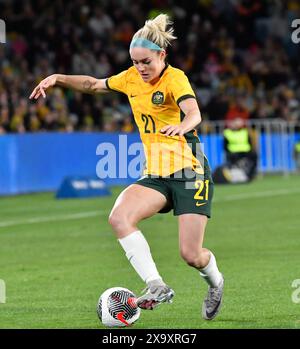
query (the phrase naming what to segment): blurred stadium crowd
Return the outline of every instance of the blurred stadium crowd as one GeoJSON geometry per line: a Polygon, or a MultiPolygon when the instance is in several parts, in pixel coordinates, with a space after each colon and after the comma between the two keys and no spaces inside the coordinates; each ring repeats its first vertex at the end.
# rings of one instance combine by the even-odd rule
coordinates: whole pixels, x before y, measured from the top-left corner
{"type": "Polygon", "coordinates": [[[86,0],[48,0],[12,1],[0,0],[1,17],[7,24],[7,42],[0,45],[0,134],[12,132],[64,131],[71,132],[75,130],[90,131],[97,130],[131,132],[134,128],[130,107],[125,96],[115,93],[93,96],[56,88],[50,91],[47,98],[32,102],[28,98],[33,88],[40,80],[53,73],[89,75],[100,78],[107,77],[128,68],[131,64],[128,49],[132,36],[144,23],[145,19],[161,13],[169,13],[173,20],[177,39],[167,54],[169,63],[185,71],[193,85],[199,101],[204,120],[226,120],[238,117],[245,119],[259,119],[278,118],[294,122],[300,121],[300,69],[299,60],[300,46],[291,41],[291,23],[294,18],[300,18],[300,3],[296,0],[227,0],[150,0],[146,1],[124,0],[90,1],[86,0]]]}

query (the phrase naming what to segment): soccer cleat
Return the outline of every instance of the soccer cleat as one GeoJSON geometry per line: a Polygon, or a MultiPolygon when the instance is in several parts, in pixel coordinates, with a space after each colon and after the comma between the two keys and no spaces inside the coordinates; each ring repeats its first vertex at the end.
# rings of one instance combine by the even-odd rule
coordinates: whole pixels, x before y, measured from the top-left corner
{"type": "Polygon", "coordinates": [[[142,309],[151,310],[155,309],[154,308],[162,303],[166,302],[168,303],[172,303],[172,299],[175,294],[175,293],[171,288],[166,285],[160,280],[154,280],[150,282],[149,283],[147,287],[144,291],[146,291],[146,293],[137,299],[137,306],[142,309]]]}
{"type": "Polygon", "coordinates": [[[206,320],[211,320],[215,318],[218,313],[220,309],[222,304],[222,300],[224,284],[224,279],[222,275],[222,279],[219,286],[214,288],[215,287],[209,287],[207,296],[204,301],[202,307],[202,317],[206,320]]]}

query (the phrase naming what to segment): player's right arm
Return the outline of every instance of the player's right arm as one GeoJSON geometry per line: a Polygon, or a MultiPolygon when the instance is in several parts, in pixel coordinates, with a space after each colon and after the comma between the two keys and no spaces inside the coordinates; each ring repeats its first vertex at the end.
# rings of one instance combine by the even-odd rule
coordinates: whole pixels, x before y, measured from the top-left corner
{"type": "Polygon", "coordinates": [[[106,79],[97,79],[93,77],[89,76],[79,75],[73,75],[53,74],[42,80],[35,88],[31,94],[29,98],[32,99],[38,99],[42,95],[45,99],[46,95],[45,91],[49,88],[55,86],[59,86],[72,89],[83,93],[87,93],[91,94],[108,92],[108,89],[105,83],[106,79]]]}

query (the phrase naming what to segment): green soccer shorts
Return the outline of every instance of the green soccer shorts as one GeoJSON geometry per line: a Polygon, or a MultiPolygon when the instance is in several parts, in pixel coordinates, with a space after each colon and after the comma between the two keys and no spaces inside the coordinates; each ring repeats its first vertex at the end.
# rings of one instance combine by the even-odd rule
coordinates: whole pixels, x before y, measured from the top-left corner
{"type": "Polygon", "coordinates": [[[191,170],[188,171],[188,177],[183,170],[175,175],[170,176],[172,177],[163,177],[145,176],[138,180],[135,184],[137,184],[157,190],[167,198],[167,205],[158,213],[166,213],[172,210],[175,216],[188,213],[193,213],[205,215],[209,218],[211,217],[211,205],[213,196],[214,184],[212,180],[210,169],[206,162],[205,167],[204,175],[197,174],[191,170]],[[193,177],[189,174],[193,173],[193,177]]]}

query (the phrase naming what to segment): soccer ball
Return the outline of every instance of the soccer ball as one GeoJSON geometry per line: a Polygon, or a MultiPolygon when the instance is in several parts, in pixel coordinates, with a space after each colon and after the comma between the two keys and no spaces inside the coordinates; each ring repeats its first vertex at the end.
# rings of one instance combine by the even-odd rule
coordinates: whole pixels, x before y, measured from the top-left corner
{"type": "Polygon", "coordinates": [[[125,288],[121,287],[115,287],[108,289],[102,293],[99,299],[97,307],[97,311],[99,318],[103,325],[110,327],[123,327],[132,325],[133,323],[137,321],[140,315],[140,308],[137,307],[136,302],[136,298],[135,294],[131,291],[125,288]]]}

